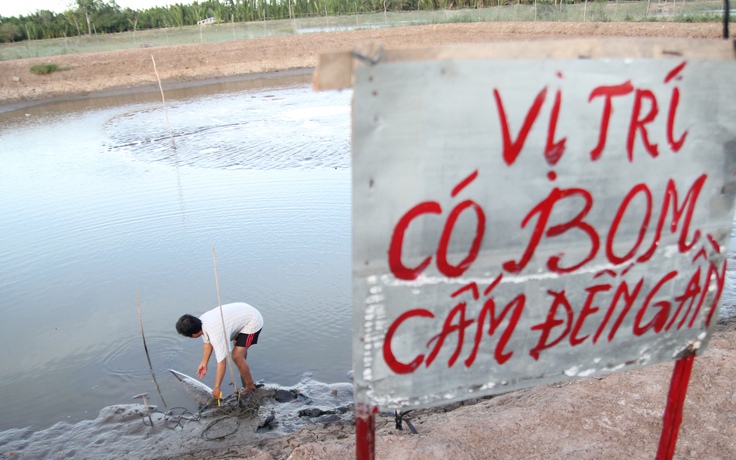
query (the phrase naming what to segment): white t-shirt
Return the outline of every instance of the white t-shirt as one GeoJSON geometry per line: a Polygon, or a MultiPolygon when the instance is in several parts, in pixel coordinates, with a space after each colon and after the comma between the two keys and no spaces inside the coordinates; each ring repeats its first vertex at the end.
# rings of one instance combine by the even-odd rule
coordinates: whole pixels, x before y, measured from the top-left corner
{"type": "Polygon", "coordinates": [[[205,313],[199,318],[202,323],[203,339],[205,343],[210,343],[213,347],[216,359],[218,363],[227,357],[230,347],[228,342],[236,339],[237,335],[241,333],[248,334],[252,334],[258,332],[263,326],[263,318],[259,311],[254,307],[245,303],[240,302],[222,305],[222,317],[219,306],[205,313]],[[225,328],[229,341],[224,339],[223,330],[223,316],[225,328]]]}

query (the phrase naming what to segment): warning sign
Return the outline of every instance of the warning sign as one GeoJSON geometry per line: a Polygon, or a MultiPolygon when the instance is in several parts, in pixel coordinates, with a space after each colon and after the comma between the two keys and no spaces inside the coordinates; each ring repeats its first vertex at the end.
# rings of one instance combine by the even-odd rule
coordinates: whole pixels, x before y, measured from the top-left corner
{"type": "Polygon", "coordinates": [[[444,60],[381,62],[356,68],[353,112],[353,281],[355,329],[354,358],[356,399],[386,409],[428,406],[581,376],[597,375],[673,359],[705,347],[726,279],[726,254],[732,228],[736,165],[736,106],[729,80],[736,71],[736,61],[680,59],[444,60]]]}

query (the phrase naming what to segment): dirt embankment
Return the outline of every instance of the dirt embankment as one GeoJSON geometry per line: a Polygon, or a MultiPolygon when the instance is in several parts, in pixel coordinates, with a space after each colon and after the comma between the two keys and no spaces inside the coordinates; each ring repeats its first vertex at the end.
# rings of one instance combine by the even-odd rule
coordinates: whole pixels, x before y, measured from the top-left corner
{"type": "Polygon", "coordinates": [[[412,26],[367,30],[307,34],[224,43],[159,47],[25,59],[0,62],[0,104],[14,103],[53,97],[83,95],[108,90],[149,87],[157,83],[150,55],[155,57],[158,72],[164,82],[183,82],[250,74],[275,72],[287,69],[316,67],[320,52],[350,50],[357,41],[380,40],[386,48],[414,48],[446,44],[544,40],[554,38],[595,37],[658,37],[720,39],[723,26],[715,23],[683,24],[679,23],[561,23],[525,22],[521,23],[477,23],[412,26]],[[42,76],[31,74],[30,66],[44,62],[54,63],[72,69],[42,76]]]}

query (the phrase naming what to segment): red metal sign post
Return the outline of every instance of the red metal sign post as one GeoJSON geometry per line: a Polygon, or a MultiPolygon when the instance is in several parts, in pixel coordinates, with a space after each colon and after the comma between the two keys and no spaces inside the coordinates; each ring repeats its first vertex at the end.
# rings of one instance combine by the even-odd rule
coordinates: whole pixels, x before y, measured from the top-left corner
{"type": "Polygon", "coordinates": [[[356,460],[374,460],[375,456],[375,409],[363,403],[356,403],[355,408],[355,424],[356,446],[356,460]]]}
{"type": "Polygon", "coordinates": [[[673,375],[671,380],[667,403],[663,417],[663,426],[658,450],[656,460],[669,460],[673,458],[675,450],[677,438],[682,419],[683,408],[692,367],[695,357],[695,353],[676,361],[674,366],[673,375]]]}

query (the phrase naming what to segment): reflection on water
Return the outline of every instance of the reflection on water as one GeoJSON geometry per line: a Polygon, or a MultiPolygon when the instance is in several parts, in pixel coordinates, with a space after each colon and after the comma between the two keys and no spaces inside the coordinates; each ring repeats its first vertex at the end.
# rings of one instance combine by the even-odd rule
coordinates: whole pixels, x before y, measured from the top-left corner
{"type": "MultiPolygon", "coordinates": [[[[160,100],[139,101],[129,104],[45,111],[43,106],[0,115],[0,256],[1,367],[0,396],[3,402],[0,429],[32,425],[38,429],[57,422],[93,418],[104,405],[131,402],[130,397],[144,391],[156,395],[140,335],[135,296],[139,291],[148,350],[167,405],[193,406],[167,368],[193,374],[201,357],[202,341],[177,336],[173,324],[182,313],[199,314],[217,305],[211,246],[216,245],[221,301],[247,301],[262,310],[265,321],[264,331],[249,356],[255,379],[290,386],[300,381],[306,371],[322,382],[344,382],[351,366],[349,114],[350,92],[315,93],[304,83],[280,88],[262,88],[198,97],[166,97],[178,148],[173,156],[160,100]]],[[[213,385],[214,362],[204,382],[213,385]]]]}

